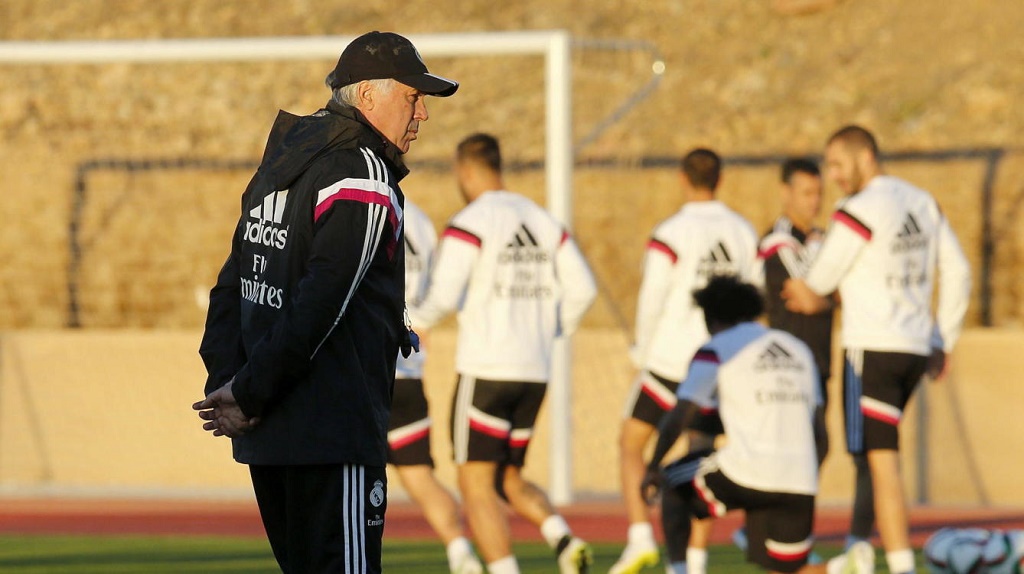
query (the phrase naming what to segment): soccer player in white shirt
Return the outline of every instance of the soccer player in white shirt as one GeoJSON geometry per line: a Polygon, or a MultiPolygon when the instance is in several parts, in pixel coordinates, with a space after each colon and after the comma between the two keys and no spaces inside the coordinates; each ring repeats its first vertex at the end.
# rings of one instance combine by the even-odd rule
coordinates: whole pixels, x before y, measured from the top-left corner
{"type": "MultiPolygon", "coordinates": [[[[720,180],[722,163],[718,155],[710,149],[698,148],[689,152],[681,161],[681,180],[686,202],[679,211],[655,227],[647,246],[637,307],[635,338],[632,357],[639,373],[631,388],[620,433],[620,470],[622,494],[630,523],[626,548],[610,570],[610,574],[634,574],[658,562],[659,553],[645,503],[641,497],[639,486],[644,474],[643,453],[661,416],[675,404],[675,389],[684,376],[692,354],[708,337],[703,315],[692,299],[693,290],[704,286],[710,277],[720,274],[733,274],[750,279],[759,268],[757,261],[757,236],[752,226],[742,217],[717,200],[715,194],[720,180]]],[[[690,435],[690,447],[697,450],[712,445],[713,435],[721,433],[720,422],[712,409],[702,417],[690,435]]]]}
{"type": "MultiPolygon", "coordinates": [[[[575,537],[542,490],[521,475],[535,420],[547,389],[554,338],[571,334],[596,296],[596,287],[591,272],[572,238],[549,213],[522,195],[505,191],[498,140],[487,134],[473,134],[459,143],[456,154],[456,176],[468,205],[451,219],[442,239],[425,301],[411,311],[414,326],[430,327],[451,311],[458,310],[459,331],[456,363],[459,379],[452,411],[452,441],[465,512],[490,574],[514,574],[520,571],[511,547],[508,519],[500,498],[504,498],[517,513],[534,523],[555,552],[561,574],[586,572],[592,560],[589,545],[575,537]]],[[[551,416],[571,416],[571,413],[555,413],[551,416]]]]}
{"type": "MultiPolygon", "coordinates": [[[[733,509],[744,509],[748,540],[747,559],[772,572],[837,572],[849,566],[857,574],[873,573],[874,553],[869,544],[861,542],[826,565],[807,565],[813,543],[814,498],[818,487],[818,465],[827,450],[821,390],[813,354],[803,342],[787,332],[768,328],[754,321],[764,309],[757,287],[733,277],[719,276],[692,295],[704,313],[711,339],[697,351],[677,392],[678,403],[659,422],[657,443],[641,488],[650,503],[664,490],[667,510],[701,518],[718,517],[733,509]],[[694,452],[662,470],[661,461],[683,431],[694,421],[701,407],[717,406],[728,440],[717,452],[694,452]]],[[[671,573],[686,573],[686,562],[672,563],[671,573]]]]}
{"type": "Polygon", "coordinates": [[[914,558],[909,539],[907,511],[899,464],[898,427],[905,406],[923,375],[940,378],[945,369],[946,357],[958,339],[969,300],[970,268],[956,238],[934,198],[929,193],[882,171],[877,144],[872,134],[860,126],[846,126],[829,137],[825,155],[827,174],[847,196],[839,205],[821,249],[804,280],[794,279],[787,282],[783,294],[789,309],[812,314],[824,306],[824,298],[838,287],[842,302],[842,341],[846,351],[844,390],[847,448],[853,454],[866,452],[874,489],[876,518],[890,572],[897,574],[914,572],[914,558]],[[932,296],[936,286],[940,287],[936,313],[932,313],[932,296]]]}

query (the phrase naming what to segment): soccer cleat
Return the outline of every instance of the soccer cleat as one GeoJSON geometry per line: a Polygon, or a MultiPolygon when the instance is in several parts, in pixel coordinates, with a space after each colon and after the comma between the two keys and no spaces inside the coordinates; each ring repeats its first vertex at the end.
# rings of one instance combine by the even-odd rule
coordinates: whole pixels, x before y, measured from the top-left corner
{"type": "Polygon", "coordinates": [[[453,566],[451,570],[451,574],[484,574],[484,568],[482,564],[476,556],[472,554],[468,554],[461,559],[458,564],[453,566]]]}
{"type": "Polygon", "coordinates": [[[658,565],[659,557],[659,553],[657,547],[644,547],[627,545],[620,558],[609,570],[609,574],[637,574],[646,567],[658,565]]]}
{"type": "Polygon", "coordinates": [[[847,558],[843,572],[845,574],[874,574],[875,553],[873,548],[869,542],[861,541],[850,546],[846,553],[847,558]]]}
{"type": "Polygon", "coordinates": [[[559,543],[556,549],[557,559],[560,574],[587,574],[593,561],[591,548],[587,543],[580,539],[572,536],[566,535],[559,543]]]}

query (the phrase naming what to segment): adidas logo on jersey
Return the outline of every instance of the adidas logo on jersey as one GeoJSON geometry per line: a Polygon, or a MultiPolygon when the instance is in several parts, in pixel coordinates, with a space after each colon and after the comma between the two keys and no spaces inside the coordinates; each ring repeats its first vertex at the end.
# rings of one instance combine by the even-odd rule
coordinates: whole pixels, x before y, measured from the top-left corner
{"type": "Polygon", "coordinates": [[[782,369],[791,369],[802,370],[803,366],[788,350],[776,341],[774,341],[761,353],[756,362],[754,368],[758,371],[782,369]]]}
{"type": "Polygon", "coordinates": [[[544,268],[549,262],[552,256],[539,243],[534,235],[525,224],[521,224],[498,257],[499,265],[513,265],[505,271],[509,273],[494,284],[494,294],[500,298],[523,299],[547,299],[554,296],[553,288],[542,279],[545,275],[544,268]]]}
{"type": "Polygon", "coordinates": [[[500,254],[498,259],[499,263],[546,263],[549,259],[549,254],[541,248],[534,235],[525,224],[522,224],[505,247],[505,250],[500,254]]]}
{"type": "Polygon", "coordinates": [[[906,217],[892,245],[892,252],[897,253],[926,248],[930,239],[923,232],[918,222],[912,213],[907,213],[906,217]]]}
{"type": "Polygon", "coordinates": [[[697,270],[698,274],[706,278],[709,278],[716,275],[731,274],[736,272],[732,257],[724,242],[720,241],[699,261],[697,270]]]}
{"type": "Polygon", "coordinates": [[[253,208],[249,211],[250,221],[246,222],[244,237],[247,242],[283,249],[286,244],[288,231],[287,227],[283,229],[275,226],[281,224],[287,200],[288,190],[282,190],[267,195],[260,206],[253,208]]]}
{"type": "Polygon", "coordinates": [[[921,228],[911,213],[908,213],[901,230],[897,236],[903,238],[913,235],[919,235],[921,232],[921,228]]]}
{"type": "Polygon", "coordinates": [[[526,225],[523,223],[513,236],[512,240],[505,246],[508,248],[513,248],[531,246],[538,247],[539,245],[534,236],[526,225]]]}

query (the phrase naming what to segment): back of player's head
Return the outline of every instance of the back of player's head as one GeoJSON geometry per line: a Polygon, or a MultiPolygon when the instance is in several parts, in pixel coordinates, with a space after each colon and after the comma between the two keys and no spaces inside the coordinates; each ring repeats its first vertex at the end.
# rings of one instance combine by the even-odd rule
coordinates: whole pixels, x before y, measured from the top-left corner
{"type": "Polygon", "coordinates": [[[681,162],[681,169],[687,179],[693,187],[713,191],[717,188],[721,173],[722,160],[714,151],[704,148],[697,148],[685,155],[681,162]]]}
{"type": "Polygon", "coordinates": [[[790,184],[795,173],[802,173],[820,178],[821,173],[817,163],[809,158],[790,158],[783,163],[781,170],[781,181],[786,184],[790,184]]]}
{"type": "Polygon", "coordinates": [[[879,154],[879,150],[876,139],[870,131],[858,125],[848,125],[836,131],[828,140],[826,144],[831,144],[834,142],[840,142],[848,149],[852,151],[861,150],[866,150],[870,152],[872,157],[878,158],[879,154]]]}
{"type": "Polygon", "coordinates": [[[735,275],[718,275],[711,278],[705,287],[694,292],[693,296],[696,303],[704,312],[705,320],[709,325],[716,324],[731,326],[743,322],[753,321],[763,313],[764,303],[758,288],[751,284],[742,281],[735,275]]]}
{"type": "Polygon", "coordinates": [[[475,133],[463,139],[456,148],[456,160],[461,163],[466,162],[473,162],[488,168],[495,172],[500,172],[502,160],[498,141],[494,136],[484,133],[475,133]]]}

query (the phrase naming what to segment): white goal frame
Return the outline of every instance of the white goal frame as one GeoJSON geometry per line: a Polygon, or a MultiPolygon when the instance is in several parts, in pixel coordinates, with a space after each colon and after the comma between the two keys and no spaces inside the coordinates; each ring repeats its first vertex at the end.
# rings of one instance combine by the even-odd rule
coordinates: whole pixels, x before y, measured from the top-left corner
{"type": "MultiPolygon", "coordinates": [[[[445,57],[504,55],[543,55],[545,66],[545,144],[546,200],[549,211],[570,230],[572,225],[573,177],[571,35],[566,30],[498,32],[408,35],[422,55],[445,57]]],[[[74,41],[43,42],[27,41],[0,42],[0,61],[4,64],[36,64],[57,65],[78,64],[207,61],[254,61],[335,59],[355,36],[314,36],[300,37],[74,41]]],[[[551,427],[549,495],[555,504],[569,504],[573,500],[572,433],[571,340],[559,339],[554,348],[548,407],[551,427]]]]}

